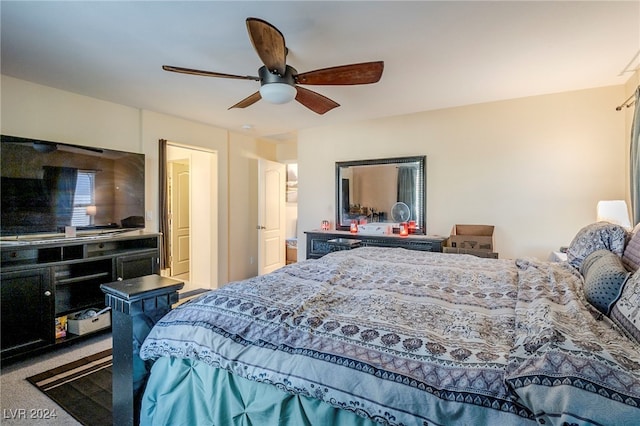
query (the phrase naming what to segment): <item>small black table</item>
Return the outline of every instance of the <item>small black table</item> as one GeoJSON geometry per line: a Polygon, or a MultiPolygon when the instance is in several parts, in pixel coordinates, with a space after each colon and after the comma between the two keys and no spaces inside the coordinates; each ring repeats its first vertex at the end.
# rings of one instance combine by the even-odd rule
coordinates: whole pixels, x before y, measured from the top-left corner
{"type": "Polygon", "coordinates": [[[105,302],[112,310],[113,362],[113,382],[112,386],[113,398],[113,425],[133,425],[139,423],[140,401],[151,365],[139,358],[140,347],[155,323],[163,316],[172,309],[172,305],[179,301],[178,291],[185,285],[182,281],[156,275],[145,276],[101,285],[101,289],[105,294],[105,302]]]}

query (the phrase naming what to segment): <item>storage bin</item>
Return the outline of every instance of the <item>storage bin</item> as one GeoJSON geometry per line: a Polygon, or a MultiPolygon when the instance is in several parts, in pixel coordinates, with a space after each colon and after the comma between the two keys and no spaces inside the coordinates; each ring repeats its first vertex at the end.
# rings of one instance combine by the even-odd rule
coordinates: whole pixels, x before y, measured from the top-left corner
{"type": "Polygon", "coordinates": [[[111,311],[109,310],[98,315],[80,319],[83,315],[90,311],[97,313],[100,311],[100,308],[91,308],[68,315],[67,320],[67,333],[78,335],[82,335],[97,331],[111,326],[111,311]]]}
{"type": "Polygon", "coordinates": [[[448,246],[454,248],[476,250],[481,250],[489,252],[493,252],[493,240],[494,226],[490,225],[462,225],[456,224],[453,228],[449,237],[448,246]]]}

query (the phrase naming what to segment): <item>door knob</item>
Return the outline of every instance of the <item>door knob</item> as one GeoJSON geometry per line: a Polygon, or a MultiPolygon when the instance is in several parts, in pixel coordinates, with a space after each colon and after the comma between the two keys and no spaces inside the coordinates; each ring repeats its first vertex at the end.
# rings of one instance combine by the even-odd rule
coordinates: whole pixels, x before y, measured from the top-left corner
{"type": "Polygon", "coordinates": [[[48,297],[51,296],[52,293],[51,292],[47,290],[47,291],[44,292],[44,295],[48,297]]]}
{"type": "Polygon", "coordinates": [[[266,227],[264,226],[259,225],[255,227],[257,228],[256,229],[260,230],[262,229],[266,229],[266,227]]]}

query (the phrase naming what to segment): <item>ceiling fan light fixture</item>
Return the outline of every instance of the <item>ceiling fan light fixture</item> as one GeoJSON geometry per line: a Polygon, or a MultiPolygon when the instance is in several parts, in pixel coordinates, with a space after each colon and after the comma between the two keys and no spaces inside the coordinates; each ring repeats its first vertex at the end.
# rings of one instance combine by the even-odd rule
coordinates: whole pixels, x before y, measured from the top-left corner
{"type": "Polygon", "coordinates": [[[291,101],[295,98],[297,92],[295,87],[285,83],[270,83],[264,84],[260,87],[260,94],[262,98],[271,103],[276,104],[283,104],[287,103],[291,101]]]}
{"type": "Polygon", "coordinates": [[[341,105],[331,99],[299,85],[356,85],[376,83],[380,80],[384,67],[384,61],[379,61],[350,64],[319,69],[299,74],[296,69],[286,63],[286,59],[288,51],[282,33],[275,27],[262,19],[249,17],[246,22],[250,40],[256,52],[264,65],[258,69],[259,77],[229,74],[165,65],[161,68],[167,71],[203,76],[260,81],[260,90],[255,92],[228,108],[245,108],[263,99],[272,104],[285,104],[295,99],[301,104],[316,113],[321,115],[341,105]]]}

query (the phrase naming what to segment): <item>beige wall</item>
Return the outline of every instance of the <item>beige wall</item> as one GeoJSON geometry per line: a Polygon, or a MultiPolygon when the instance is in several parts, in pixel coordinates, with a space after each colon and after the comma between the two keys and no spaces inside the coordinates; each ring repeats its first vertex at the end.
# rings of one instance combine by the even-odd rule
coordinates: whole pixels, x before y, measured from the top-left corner
{"type": "Polygon", "coordinates": [[[230,168],[234,172],[230,175],[229,184],[230,198],[229,239],[230,253],[234,253],[229,263],[230,281],[241,280],[258,274],[258,237],[256,227],[258,223],[258,208],[257,204],[258,190],[258,152],[264,150],[263,154],[268,155],[267,159],[273,158],[274,152],[265,144],[243,135],[233,135],[230,142],[230,168]]]}
{"type": "Polygon", "coordinates": [[[141,122],[138,109],[136,109],[30,83],[2,75],[0,80],[1,86],[1,128],[3,134],[31,138],[40,138],[46,140],[58,141],[87,146],[103,146],[126,151],[143,152],[140,136],[141,122]]]}
{"type": "Polygon", "coordinates": [[[304,231],[318,228],[322,219],[335,221],[334,204],[335,197],[334,166],[336,161],[417,155],[427,155],[427,229],[430,234],[448,236],[453,224],[495,224],[495,248],[503,258],[533,256],[545,259],[551,251],[568,244],[579,229],[595,220],[596,202],[601,199],[624,199],[628,188],[626,168],[627,148],[624,114],[617,113],[614,108],[625,96],[624,86],[615,86],[433,111],[350,124],[303,130],[299,132],[298,147],[299,181],[299,258],[305,258],[304,231]]]}
{"type": "Polygon", "coordinates": [[[276,153],[276,161],[283,163],[288,163],[297,162],[298,155],[297,150],[297,143],[283,143],[275,145],[276,153]]]}
{"type": "MultiPolygon", "coordinates": [[[[265,155],[273,159],[276,149],[261,141],[221,129],[190,121],[149,111],[136,109],[43,86],[6,76],[1,76],[1,134],[65,142],[88,146],[103,147],[144,153],[146,164],[146,193],[145,206],[152,219],[147,221],[147,230],[158,231],[158,140],[163,139],[216,153],[218,174],[212,178],[211,192],[202,197],[215,197],[218,201],[218,216],[210,218],[208,233],[212,240],[211,245],[200,249],[217,256],[218,269],[212,264],[202,273],[211,277],[210,281],[222,285],[230,280],[242,278],[255,274],[254,267],[249,265],[250,256],[258,251],[251,238],[234,238],[230,244],[231,213],[257,211],[257,201],[243,190],[229,191],[244,182],[249,182],[249,160],[265,155]],[[233,144],[237,141],[240,148],[233,144]]],[[[233,223],[238,222],[235,215],[233,223]]],[[[203,281],[202,286],[209,284],[203,281]]]]}

